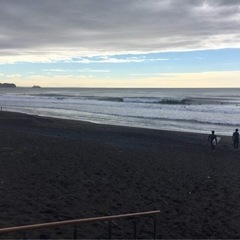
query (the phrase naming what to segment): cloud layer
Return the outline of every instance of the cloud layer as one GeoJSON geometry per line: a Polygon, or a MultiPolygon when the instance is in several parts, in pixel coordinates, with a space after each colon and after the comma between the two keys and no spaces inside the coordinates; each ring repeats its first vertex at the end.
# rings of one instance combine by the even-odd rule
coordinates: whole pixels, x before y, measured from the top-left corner
{"type": "Polygon", "coordinates": [[[199,49],[234,48],[240,48],[240,0],[100,0],[43,0],[39,1],[29,0],[1,0],[0,15],[0,62],[25,61],[53,61],[74,58],[72,57],[107,55],[169,51],[182,51],[199,49]]]}

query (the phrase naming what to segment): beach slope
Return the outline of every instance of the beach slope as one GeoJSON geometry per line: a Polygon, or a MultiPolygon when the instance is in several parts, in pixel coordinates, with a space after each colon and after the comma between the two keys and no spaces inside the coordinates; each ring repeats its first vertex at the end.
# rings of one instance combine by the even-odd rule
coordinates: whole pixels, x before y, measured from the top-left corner
{"type": "MultiPolygon", "coordinates": [[[[158,220],[157,238],[240,238],[240,152],[233,152],[231,138],[223,137],[215,150],[211,150],[207,141],[207,135],[201,134],[164,131],[104,125],[75,121],[41,117],[9,112],[0,112],[0,190],[1,194],[0,207],[0,227],[4,227],[81,218],[93,217],[142,211],[161,210],[158,220]]],[[[78,238],[108,238],[107,223],[93,224],[84,224],[80,226],[78,238]]],[[[33,231],[28,233],[28,238],[72,238],[73,227],[62,227],[62,228],[33,231]]],[[[133,223],[128,221],[115,221],[113,228],[113,238],[133,238],[133,223]]],[[[153,229],[152,219],[146,218],[140,218],[138,224],[138,236],[142,238],[151,238],[153,229]]],[[[1,239],[22,237],[21,233],[1,235],[1,239]]]]}

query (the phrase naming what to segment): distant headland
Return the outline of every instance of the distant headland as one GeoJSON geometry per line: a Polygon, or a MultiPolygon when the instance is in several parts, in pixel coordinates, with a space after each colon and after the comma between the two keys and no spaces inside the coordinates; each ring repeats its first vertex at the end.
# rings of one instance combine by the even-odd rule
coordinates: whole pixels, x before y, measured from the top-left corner
{"type": "Polygon", "coordinates": [[[35,85],[31,88],[42,88],[40,86],[36,85],[35,85]]]}
{"type": "Polygon", "coordinates": [[[16,88],[16,85],[13,83],[0,83],[0,88],[16,88]]]}

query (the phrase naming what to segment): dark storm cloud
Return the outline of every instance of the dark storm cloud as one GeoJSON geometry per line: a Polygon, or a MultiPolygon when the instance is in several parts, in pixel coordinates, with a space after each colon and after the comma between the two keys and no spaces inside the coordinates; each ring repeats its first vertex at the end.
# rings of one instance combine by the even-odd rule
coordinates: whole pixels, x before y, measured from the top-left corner
{"type": "Polygon", "coordinates": [[[0,52],[1,56],[21,55],[26,56],[40,55],[53,58],[57,56],[68,57],[76,55],[101,54],[111,54],[134,52],[146,52],[214,48],[239,47],[240,0],[234,0],[113,0],[43,0],[39,1],[31,0],[0,0],[0,52]]]}

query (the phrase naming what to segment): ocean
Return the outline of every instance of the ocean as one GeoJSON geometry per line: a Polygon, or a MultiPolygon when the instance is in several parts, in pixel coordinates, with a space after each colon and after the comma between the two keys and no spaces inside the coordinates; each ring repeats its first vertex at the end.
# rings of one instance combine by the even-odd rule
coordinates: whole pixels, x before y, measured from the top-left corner
{"type": "Polygon", "coordinates": [[[7,111],[12,111],[36,115],[93,122],[96,123],[156,129],[202,133],[209,133],[214,129],[217,135],[231,135],[236,128],[240,128],[240,89],[157,89],[135,89],[95,88],[22,88],[0,88],[0,107],[7,111]]]}

